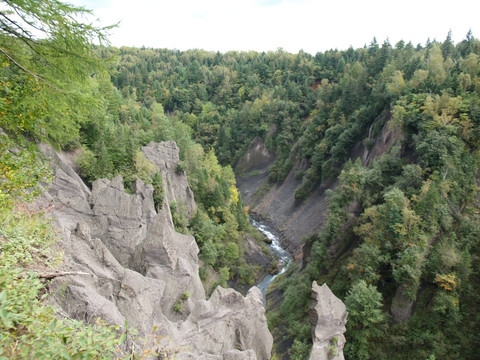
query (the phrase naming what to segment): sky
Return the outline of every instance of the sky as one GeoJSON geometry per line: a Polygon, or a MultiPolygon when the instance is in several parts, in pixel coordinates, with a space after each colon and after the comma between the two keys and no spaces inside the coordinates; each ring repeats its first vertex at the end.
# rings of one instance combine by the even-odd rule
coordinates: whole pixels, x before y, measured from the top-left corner
{"type": "Polygon", "coordinates": [[[226,52],[231,50],[242,51],[275,51],[281,48],[285,51],[296,53],[301,50],[313,54],[332,49],[346,50],[351,46],[355,49],[370,44],[375,37],[380,46],[387,38],[393,46],[400,40],[424,45],[427,39],[441,41],[445,40],[450,29],[454,43],[462,41],[470,29],[475,37],[480,38],[480,0],[458,0],[452,1],[436,0],[244,0],[65,0],[75,5],[81,5],[94,11],[94,16],[102,26],[120,22],[119,27],[111,31],[109,38],[112,45],[117,47],[126,46],[185,50],[192,49],[226,52]]]}

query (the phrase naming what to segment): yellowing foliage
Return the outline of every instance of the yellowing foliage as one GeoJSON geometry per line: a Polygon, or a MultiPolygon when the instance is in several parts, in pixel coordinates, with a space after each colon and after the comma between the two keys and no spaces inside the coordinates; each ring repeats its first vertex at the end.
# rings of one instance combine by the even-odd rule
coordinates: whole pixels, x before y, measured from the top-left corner
{"type": "Polygon", "coordinates": [[[236,205],[238,204],[239,198],[238,190],[235,185],[231,185],[229,189],[230,193],[230,200],[236,205]]]}
{"type": "Polygon", "coordinates": [[[455,274],[447,274],[443,275],[437,274],[435,278],[435,282],[442,288],[447,291],[453,291],[457,288],[458,284],[458,280],[455,274]]]}

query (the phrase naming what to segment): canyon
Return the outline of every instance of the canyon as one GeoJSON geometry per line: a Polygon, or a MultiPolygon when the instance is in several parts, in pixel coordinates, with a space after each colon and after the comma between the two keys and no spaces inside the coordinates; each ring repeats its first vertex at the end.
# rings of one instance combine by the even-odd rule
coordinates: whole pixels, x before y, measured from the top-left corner
{"type": "MultiPolygon", "coordinates": [[[[161,173],[165,187],[165,196],[160,210],[155,209],[153,198],[153,187],[137,179],[130,194],[125,191],[121,175],[111,179],[97,179],[89,189],[74,169],[74,162],[64,153],[58,153],[43,144],[42,151],[49,157],[55,172],[54,180],[36,205],[41,208],[48,208],[61,239],[57,246],[64,255],[60,271],[68,275],[54,278],[49,285],[50,301],[58,310],[58,316],[93,323],[99,318],[127,333],[132,329],[138,331],[137,336],[130,336],[125,346],[143,352],[147,346],[159,354],[175,354],[175,359],[270,359],[273,340],[267,325],[261,291],[253,286],[244,297],[236,290],[217,287],[207,299],[198,271],[199,267],[198,248],[193,237],[175,232],[169,205],[173,200],[185,204],[188,214],[193,214],[196,204],[185,173],[178,171],[179,150],[174,141],[160,143],[151,143],[142,149],[145,156],[161,173]]],[[[329,304],[331,300],[318,298],[318,302],[329,304]]],[[[313,329],[321,322],[313,321],[313,329]]],[[[323,332],[331,331],[323,324],[323,332]]],[[[321,359],[313,354],[311,359],[321,359]]]]}

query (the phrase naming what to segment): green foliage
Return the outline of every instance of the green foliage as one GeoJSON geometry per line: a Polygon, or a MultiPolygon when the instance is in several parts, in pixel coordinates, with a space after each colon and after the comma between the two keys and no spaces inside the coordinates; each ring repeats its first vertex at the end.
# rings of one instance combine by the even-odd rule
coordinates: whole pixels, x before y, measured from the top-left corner
{"type": "Polygon", "coordinates": [[[352,286],[345,299],[345,303],[349,315],[347,325],[349,337],[345,348],[345,352],[349,358],[356,359],[367,359],[371,358],[370,351],[370,345],[372,340],[380,337],[383,333],[383,328],[386,318],[382,311],[382,296],[373,285],[368,285],[365,281],[361,280],[352,286]]]}
{"type": "Polygon", "coordinates": [[[339,351],[337,348],[338,342],[338,338],[339,337],[335,336],[331,339],[330,340],[330,344],[328,347],[329,351],[328,352],[328,358],[333,358],[338,355],[338,351],[339,351]]]}
{"type": "MultiPolygon", "coordinates": [[[[79,129],[88,117],[98,113],[99,106],[95,92],[98,88],[98,82],[89,76],[96,73],[100,78],[105,67],[92,50],[91,40],[104,38],[103,30],[77,21],[89,11],[53,0],[40,3],[32,1],[5,1],[0,17],[0,171],[0,359],[87,359],[121,358],[120,346],[123,340],[118,335],[117,330],[98,321],[93,325],[87,325],[80,321],[60,320],[56,317],[55,310],[46,304],[45,284],[40,281],[33,272],[27,272],[27,267],[46,268],[59,260],[59,251],[52,248],[55,238],[54,231],[49,222],[28,202],[41,192],[40,184],[51,179],[51,171],[29,140],[43,140],[65,148],[79,145],[79,129]]],[[[97,159],[91,156],[86,158],[90,163],[97,159]]]]}
{"type": "Polygon", "coordinates": [[[53,264],[58,258],[55,251],[51,248],[57,239],[49,221],[44,218],[42,213],[30,210],[27,205],[17,204],[15,209],[9,208],[0,208],[0,263],[4,266],[11,267],[26,266],[36,263],[53,264]]]}
{"type": "Polygon", "coordinates": [[[0,68],[0,127],[9,132],[13,133],[34,132],[36,126],[43,125],[43,121],[37,119],[44,114],[46,107],[41,101],[40,91],[43,89],[32,77],[20,72],[15,68],[12,69],[8,59],[5,59],[0,68]]]}
{"type": "Polygon", "coordinates": [[[106,68],[105,64],[92,49],[92,41],[104,42],[106,30],[77,21],[83,16],[87,16],[91,13],[85,9],[66,4],[56,0],[46,0],[39,6],[35,1],[7,1],[0,17],[1,47],[0,92],[2,96],[0,103],[0,126],[13,135],[26,134],[37,139],[46,140],[62,147],[78,146],[80,126],[88,116],[98,110],[99,104],[95,95],[97,80],[88,78],[93,74],[102,76],[106,68]]]}
{"type": "Polygon", "coordinates": [[[223,287],[227,287],[227,282],[230,278],[230,270],[229,268],[225,266],[226,267],[221,268],[219,272],[220,276],[220,285],[223,287]]]}
{"type": "Polygon", "coordinates": [[[185,205],[182,202],[178,203],[177,201],[173,200],[169,205],[172,217],[172,218],[175,228],[178,232],[186,234],[188,232],[187,225],[188,227],[188,222],[185,205]]]}
{"type": "Polygon", "coordinates": [[[163,205],[163,201],[165,197],[165,189],[163,184],[163,180],[162,175],[156,172],[153,176],[152,181],[152,185],[154,189],[153,196],[154,204],[157,211],[161,210],[163,205]]]}
{"type": "MultiPolygon", "coordinates": [[[[291,358],[305,358],[310,344],[310,332],[306,321],[312,280],[324,280],[346,301],[351,310],[346,353],[349,358],[475,358],[476,330],[480,320],[475,312],[479,285],[475,270],[478,266],[480,229],[476,208],[480,114],[480,42],[470,34],[460,44],[430,42],[424,47],[400,42],[393,47],[388,41],[380,46],[374,40],[368,47],[315,54],[278,52],[256,53],[189,51],[91,47],[90,40],[104,36],[102,29],[76,22],[77,16],[89,14],[82,9],[52,0],[42,2],[10,1],[4,5],[50,35],[40,41],[31,31],[15,31],[15,23],[8,22],[9,10],[1,13],[0,116],[1,140],[0,207],[11,210],[15,202],[29,200],[49,175],[34,151],[27,148],[21,138],[44,140],[66,149],[81,147],[80,168],[86,181],[121,174],[128,186],[138,177],[153,185],[155,206],[159,209],[165,198],[165,185],[159,172],[141,156],[140,149],[151,141],[175,140],[181,149],[178,173],[186,172],[199,209],[189,220],[181,204],[170,204],[176,228],[195,236],[204,263],[220,272],[220,283],[225,286],[231,278],[251,284],[256,269],[245,263],[242,234],[248,223],[231,166],[236,164],[256,136],[277,156],[269,175],[270,181],[283,182],[297,163],[303,165],[294,177],[300,184],[294,193],[297,202],[306,200],[322,181],[331,185],[337,176],[340,186],[329,192],[329,209],[324,228],[306,242],[304,269],[292,266],[276,285],[285,297],[277,313],[269,316],[271,325],[285,321],[285,335],[293,344],[291,358]],[[386,311],[398,286],[416,304],[414,316],[406,323],[383,327],[382,305],[386,311]],[[112,79],[104,73],[106,59],[118,54],[112,79]],[[349,157],[365,154],[370,150],[367,167],[349,157]],[[381,136],[392,148],[386,149],[376,140],[381,136]]],[[[2,255],[11,264],[26,264],[37,259],[52,261],[51,254],[37,241],[39,234],[50,242],[50,233],[31,217],[6,211],[1,232],[2,255]],[[34,225],[15,228],[14,223],[22,224],[24,217],[34,225]]]]}
{"type": "Polygon", "coordinates": [[[0,132],[0,207],[11,207],[15,202],[28,201],[41,193],[40,182],[48,183],[51,179],[51,170],[33,145],[25,145],[21,142],[12,141],[4,134],[0,132]]]}
{"type": "Polygon", "coordinates": [[[183,306],[181,302],[178,302],[174,304],[174,310],[177,312],[182,313],[183,311],[183,306]]]}
{"type": "Polygon", "coordinates": [[[284,298],[283,309],[272,316],[272,324],[286,318],[285,334],[295,345],[291,355],[303,353],[309,343],[309,334],[300,327],[298,319],[305,319],[311,280],[324,280],[341,296],[346,297],[355,285],[364,281],[367,292],[383,294],[379,301],[386,311],[398,286],[410,299],[421,302],[410,322],[385,328],[382,334],[368,337],[375,348],[364,352],[362,328],[353,327],[348,330],[348,339],[359,339],[348,355],[352,357],[391,358],[427,358],[432,354],[437,358],[473,358],[468,345],[442,325],[447,323],[457,330],[460,323],[472,334],[479,320],[465,309],[475,304],[472,290],[479,288],[472,270],[478,255],[478,222],[476,211],[480,109],[479,42],[471,35],[459,44],[430,42],[424,47],[400,42],[393,47],[387,40],[382,46],[373,41],[368,47],[343,51],[333,50],[313,56],[304,53],[290,54],[283,52],[217,54],[198,50],[180,51],[122,48],[112,81],[122,94],[120,110],[96,130],[92,120],[82,127],[88,139],[84,144],[94,152],[96,161],[103,157],[104,167],[126,174],[139,147],[151,140],[175,139],[182,150],[182,162],[200,207],[188,226],[198,242],[204,262],[222,271],[225,279],[237,276],[250,277],[242,261],[241,231],[245,228],[246,219],[230,171],[219,165],[235,165],[255,138],[260,137],[277,157],[269,173],[270,181],[283,182],[295,164],[303,164],[294,177],[300,184],[294,193],[297,202],[307,200],[312,193],[339,178],[340,186],[329,193],[329,209],[324,228],[306,243],[306,267],[278,279],[284,298]],[[365,154],[370,151],[365,167],[358,161],[348,161],[352,155],[365,154]],[[118,131],[114,119],[119,119],[125,133],[118,131]],[[380,137],[389,144],[386,149],[377,141],[380,137]]]}
{"type": "Polygon", "coordinates": [[[137,152],[134,157],[134,165],[136,172],[137,176],[145,183],[150,184],[153,182],[153,177],[158,171],[155,165],[151,163],[147,160],[142,152],[137,152]]]}
{"type": "Polygon", "coordinates": [[[181,298],[184,302],[185,301],[190,298],[190,293],[187,291],[183,293],[181,298]]]}
{"type": "Polygon", "coordinates": [[[119,353],[120,340],[114,328],[107,326],[100,321],[93,325],[86,325],[82,322],[70,320],[58,320],[53,309],[44,304],[44,298],[40,296],[40,292],[44,285],[33,275],[26,275],[21,277],[18,271],[9,269],[2,264],[0,270],[0,359],[54,359],[97,359],[118,358],[119,353]]]}
{"type": "Polygon", "coordinates": [[[238,247],[236,243],[230,242],[222,249],[222,256],[223,256],[225,260],[224,260],[227,264],[232,262],[238,259],[240,255],[239,256],[239,251],[238,247]]]}
{"type": "Polygon", "coordinates": [[[280,290],[283,294],[283,300],[278,310],[266,312],[270,330],[281,331],[285,339],[287,338],[292,339],[292,346],[288,352],[290,358],[303,359],[307,358],[311,348],[311,325],[308,315],[308,311],[310,304],[311,285],[310,280],[298,272],[299,268],[297,263],[291,263],[285,273],[276,278],[272,286],[276,290],[280,290]]]}
{"type": "MultiPolygon", "coordinates": [[[[362,109],[342,102],[345,98],[332,96],[332,88],[336,86],[345,96],[362,76],[362,69],[344,62],[330,71],[342,71],[344,83],[330,84],[331,75],[319,83],[317,91],[322,93],[318,108],[311,113],[300,140],[300,152],[311,164],[295,194],[298,201],[307,198],[320,179],[344,162],[350,131],[366,130],[363,115],[375,113],[385,107],[391,109],[393,120],[381,130],[389,116],[378,116],[368,130],[367,142],[373,151],[381,150],[374,141],[380,132],[399,135],[394,146],[364,168],[359,163],[351,170],[352,163],[347,161],[339,178],[341,185],[331,192],[328,214],[324,228],[306,242],[308,263],[301,275],[326,282],[352,306],[353,288],[360,283],[380,314],[389,307],[397,287],[415,303],[415,313],[409,321],[384,328],[387,318],[375,325],[370,324],[373,336],[361,325],[355,326],[355,316],[349,315],[346,354],[348,358],[464,358],[475,358],[467,344],[473,340],[459,340],[462,336],[467,337],[479,320],[466,309],[473,305],[470,290],[479,284],[472,275],[472,252],[478,254],[478,248],[466,250],[462,245],[470,243],[480,227],[476,214],[478,159],[478,134],[476,128],[480,123],[476,103],[479,88],[474,89],[467,78],[470,70],[452,65],[458,60],[465,65],[467,56],[478,80],[478,57],[461,53],[468,42],[477,54],[480,50],[478,40],[471,39],[440,52],[437,43],[418,49],[400,44],[394,49],[384,48],[395,57],[387,57],[383,67],[378,67],[379,49],[368,49],[370,57],[359,57],[361,50],[355,50],[356,60],[366,64],[373,90],[363,101],[367,106],[362,109]]],[[[286,283],[285,294],[296,285],[286,283]]],[[[346,56],[346,52],[339,52],[338,56],[346,56]]],[[[321,54],[323,62],[327,54],[321,54]]]]}
{"type": "Polygon", "coordinates": [[[311,349],[311,345],[307,343],[299,341],[298,339],[295,339],[289,351],[290,359],[295,360],[303,360],[308,358],[311,349]]]}
{"type": "Polygon", "coordinates": [[[17,203],[14,208],[1,208],[0,213],[0,359],[53,358],[57,359],[88,358],[96,359],[117,358],[121,357],[120,346],[122,341],[114,328],[98,321],[93,325],[87,325],[79,321],[57,319],[54,309],[46,304],[45,284],[39,280],[33,272],[28,273],[24,267],[32,266],[39,267],[51,266],[60,260],[58,251],[52,247],[56,239],[55,233],[49,221],[44,218],[43,214],[30,209],[28,205],[17,203]]]}
{"type": "Polygon", "coordinates": [[[181,313],[183,313],[184,309],[183,306],[186,301],[190,298],[190,293],[187,291],[185,291],[173,306],[173,308],[176,312],[181,313]]]}
{"type": "MultiPolygon", "coordinates": [[[[239,241],[241,237],[240,233],[245,228],[248,221],[236,188],[235,176],[231,167],[224,167],[219,164],[214,151],[204,151],[191,137],[192,129],[176,115],[169,117],[165,114],[162,106],[152,101],[148,108],[128,99],[116,99],[120,104],[120,124],[112,119],[113,114],[106,114],[105,121],[98,123],[88,122],[84,128],[84,136],[85,146],[79,161],[82,175],[90,181],[100,177],[112,177],[120,173],[127,184],[132,183],[136,177],[140,177],[144,182],[153,184],[154,190],[154,201],[157,209],[161,208],[165,195],[165,185],[161,176],[153,165],[148,162],[140,151],[140,147],[152,141],[175,140],[179,146],[181,160],[175,171],[180,174],[185,171],[194,194],[198,209],[191,220],[187,215],[184,204],[173,202],[169,204],[175,226],[177,231],[194,235],[201,249],[201,257],[209,264],[218,269],[226,264],[231,268],[248,272],[246,267],[240,267],[240,250],[235,242],[239,241]],[[217,256],[225,253],[226,256],[217,256]]],[[[109,105],[110,99],[103,99],[109,105]]]]}
{"type": "Polygon", "coordinates": [[[382,262],[392,267],[392,275],[396,282],[401,285],[405,294],[414,299],[419,284],[426,248],[426,235],[419,226],[421,220],[415,212],[410,209],[409,202],[398,188],[393,188],[384,195],[385,203],[365,210],[362,216],[361,223],[356,229],[357,235],[362,236],[365,242],[355,254],[354,261],[349,267],[352,271],[360,271],[369,282],[379,278],[377,271],[379,266],[382,262]]]}
{"type": "Polygon", "coordinates": [[[175,170],[176,173],[180,175],[184,173],[185,171],[185,166],[180,162],[177,166],[175,170]]]}

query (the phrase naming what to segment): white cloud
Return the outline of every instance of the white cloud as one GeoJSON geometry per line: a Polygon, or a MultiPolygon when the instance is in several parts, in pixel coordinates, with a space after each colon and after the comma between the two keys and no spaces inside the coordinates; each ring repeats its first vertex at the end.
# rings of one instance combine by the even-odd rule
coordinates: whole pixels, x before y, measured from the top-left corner
{"type": "Polygon", "coordinates": [[[356,48],[370,43],[375,35],[380,44],[388,37],[393,45],[400,40],[424,44],[427,38],[443,41],[451,28],[455,42],[461,41],[471,27],[474,35],[479,36],[480,29],[476,17],[480,9],[480,3],[467,0],[458,0],[453,4],[449,1],[414,0],[394,1],[366,0],[362,1],[342,0],[179,0],[134,0],[103,0],[98,2],[90,0],[74,0],[74,4],[82,4],[89,8],[94,6],[95,16],[101,18],[104,25],[121,21],[120,27],[113,32],[111,39],[114,46],[138,46],[185,49],[198,48],[216,51],[241,50],[270,51],[281,47],[290,52],[296,52],[301,49],[314,54],[332,48],[346,49],[351,45],[356,48]]]}

